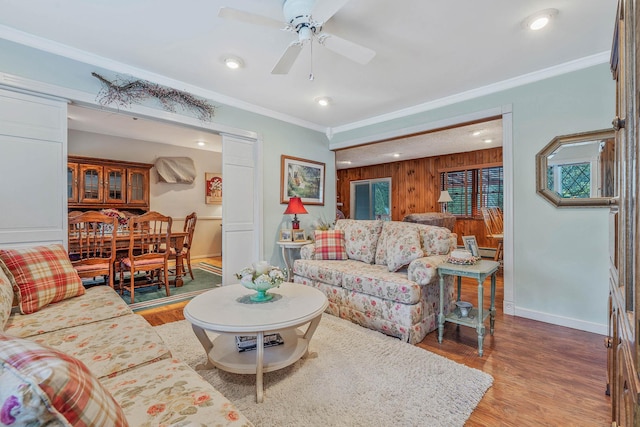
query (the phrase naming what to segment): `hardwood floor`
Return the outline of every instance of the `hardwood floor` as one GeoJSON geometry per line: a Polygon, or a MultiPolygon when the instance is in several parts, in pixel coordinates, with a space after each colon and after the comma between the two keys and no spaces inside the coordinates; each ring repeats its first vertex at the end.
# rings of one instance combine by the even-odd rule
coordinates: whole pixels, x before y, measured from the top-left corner
{"type": "MultiPolygon", "coordinates": [[[[470,426],[603,426],[610,425],[610,398],[605,395],[606,381],[606,354],[604,336],[503,314],[502,308],[503,294],[503,281],[499,275],[496,294],[497,313],[494,336],[485,335],[483,358],[477,357],[477,335],[474,329],[447,323],[442,344],[438,344],[436,330],[430,334],[417,346],[455,361],[488,373],[494,377],[494,384],[487,392],[465,425],[470,426]]],[[[183,319],[184,302],[141,313],[152,324],[156,325],[183,319]]],[[[477,286],[474,280],[463,279],[462,299],[471,302],[477,301],[477,286]]],[[[212,258],[204,261],[221,265],[221,259],[212,258]]],[[[486,285],[484,299],[488,308],[489,290],[486,285]]],[[[416,381],[429,381],[428,377],[416,381]]]]}

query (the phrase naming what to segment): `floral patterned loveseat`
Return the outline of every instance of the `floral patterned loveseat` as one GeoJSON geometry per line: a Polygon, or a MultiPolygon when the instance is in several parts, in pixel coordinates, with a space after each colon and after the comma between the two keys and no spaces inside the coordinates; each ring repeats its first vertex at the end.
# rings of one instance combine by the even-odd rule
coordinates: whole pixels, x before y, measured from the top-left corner
{"type": "Polygon", "coordinates": [[[85,289],[70,263],[65,250],[60,244],[30,248],[0,249],[0,425],[79,426],[181,426],[192,425],[247,426],[253,425],[224,396],[186,364],[172,357],[170,350],[153,328],[143,317],[133,313],[119,295],[109,286],[96,286],[85,289]]]}
{"type": "MultiPolygon", "coordinates": [[[[401,339],[412,344],[419,342],[430,332],[436,329],[439,306],[439,279],[436,266],[446,261],[448,254],[457,246],[457,235],[446,228],[399,221],[373,221],[340,219],[336,223],[334,231],[316,232],[316,243],[303,246],[300,252],[301,259],[296,260],[293,267],[294,282],[316,287],[326,295],[329,301],[327,312],[361,325],[401,339]],[[331,250],[327,252],[323,233],[331,233],[331,250]],[[338,242],[343,236],[345,256],[341,256],[338,242]]],[[[445,286],[445,313],[455,308],[453,278],[447,275],[445,286]]]]}

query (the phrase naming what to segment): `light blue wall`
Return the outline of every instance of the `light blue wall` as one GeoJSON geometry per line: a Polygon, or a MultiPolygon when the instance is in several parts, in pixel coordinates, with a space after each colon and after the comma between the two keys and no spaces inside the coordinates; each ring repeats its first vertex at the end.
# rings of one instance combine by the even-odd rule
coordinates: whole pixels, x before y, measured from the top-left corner
{"type": "MultiPolygon", "coordinates": [[[[555,136],[609,127],[614,113],[615,87],[605,64],[408,117],[338,134],[332,139],[335,143],[366,137],[375,140],[378,133],[424,124],[511,104],[513,113],[514,219],[514,297],[517,313],[561,324],[577,323],[588,329],[604,331],[607,320],[607,211],[603,209],[555,209],[535,193],[535,154],[555,136]]],[[[333,217],[336,199],[334,157],[323,134],[227,106],[220,106],[214,122],[260,133],[264,142],[263,204],[264,210],[264,257],[274,263],[282,263],[274,242],[282,223],[285,206],[279,204],[280,155],[284,154],[326,162],[325,207],[309,207],[310,215],[301,215],[302,227],[307,228],[317,216],[333,217]]],[[[88,92],[97,92],[100,86],[90,74],[94,70],[110,75],[108,71],[0,40],[0,71],[88,92]]]]}
{"type": "MultiPolygon", "coordinates": [[[[300,215],[301,228],[310,229],[313,221],[321,216],[328,218],[335,218],[335,204],[336,198],[334,153],[328,150],[328,142],[324,134],[277,120],[224,105],[211,99],[212,104],[218,107],[213,122],[239,129],[256,132],[263,138],[263,202],[264,220],[263,247],[265,259],[273,263],[283,265],[281,254],[275,242],[283,221],[291,219],[283,215],[286,205],[280,205],[280,156],[284,154],[326,163],[325,206],[308,206],[309,215],[300,215]]],[[[90,75],[94,71],[113,79],[113,72],[0,39],[0,72],[85,92],[97,94],[101,87],[99,81],[90,75]]],[[[147,106],[160,108],[151,103],[147,106]]]]}
{"type": "Polygon", "coordinates": [[[513,185],[514,229],[514,298],[517,314],[604,333],[607,319],[608,271],[608,210],[602,208],[556,209],[535,193],[535,155],[556,136],[611,127],[611,121],[615,114],[615,86],[607,65],[604,64],[419,114],[336,135],[331,143],[337,143],[364,138],[376,139],[375,135],[416,125],[434,123],[441,120],[508,105],[513,107],[513,161],[514,179],[513,185]]]}

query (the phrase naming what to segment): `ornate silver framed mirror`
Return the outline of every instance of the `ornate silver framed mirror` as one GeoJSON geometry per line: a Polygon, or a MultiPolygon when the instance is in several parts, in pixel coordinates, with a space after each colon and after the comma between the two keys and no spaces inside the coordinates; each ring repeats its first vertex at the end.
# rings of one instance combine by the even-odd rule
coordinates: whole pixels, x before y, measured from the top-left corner
{"type": "Polygon", "coordinates": [[[617,192],[617,179],[615,133],[613,129],[599,130],[556,137],[536,155],[536,185],[538,194],[557,207],[601,207],[610,205],[617,192]]]}

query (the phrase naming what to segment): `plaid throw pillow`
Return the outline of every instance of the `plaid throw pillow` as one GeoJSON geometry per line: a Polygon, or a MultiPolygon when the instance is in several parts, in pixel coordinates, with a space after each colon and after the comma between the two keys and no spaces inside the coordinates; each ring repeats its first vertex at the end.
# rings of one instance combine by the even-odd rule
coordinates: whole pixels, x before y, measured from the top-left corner
{"type": "Polygon", "coordinates": [[[32,341],[0,334],[0,375],[2,407],[0,425],[29,425],[37,420],[38,425],[109,426],[128,426],[126,419],[120,407],[109,393],[82,362],[54,349],[38,344],[32,341]]]}
{"type": "Polygon", "coordinates": [[[315,260],[347,260],[348,258],[345,246],[345,241],[344,232],[341,230],[327,230],[325,231],[315,230],[315,260]]]}
{"type": "Polygon", "coordinates": [[[29,314],[35,312],[51,303],[84,294],[84,288],[81,280],[76,271],[72,266],[66,251],[60,244],[8,250],[0,250],[0,258],[4,263],[7,275],[12,282],[14,290],[19,296],[20,309],[22,314],[29,314]]]}
{"type": "MultiPolygon", "coordinates": [[[[10,280],[7,276],[2,267],[0,267],[0,331],[4,330],[6,324],[10,316],[14,299],[14,293],[12,284],[10,280]]],[[[0,265],[2,262],[0,259],[0,265]]]]}

